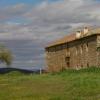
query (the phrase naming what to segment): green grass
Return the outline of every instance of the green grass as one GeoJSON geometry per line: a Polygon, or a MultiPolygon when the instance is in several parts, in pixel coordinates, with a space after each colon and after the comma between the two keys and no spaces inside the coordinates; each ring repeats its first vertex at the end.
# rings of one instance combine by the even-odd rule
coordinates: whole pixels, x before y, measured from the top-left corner
{"type": "Polygon", "coordinates": [[[29,75],[25,75],[21,73],[17,72],[13,72],[8,74],[2,75],[0,75],[0,100],[100,100],[100,69],[98,68],[87,68],[89,69],[84,69],[77,71],[73,70],[69,70],[57,73],[52,74],[34,75],[34,74],[29,75]]]}

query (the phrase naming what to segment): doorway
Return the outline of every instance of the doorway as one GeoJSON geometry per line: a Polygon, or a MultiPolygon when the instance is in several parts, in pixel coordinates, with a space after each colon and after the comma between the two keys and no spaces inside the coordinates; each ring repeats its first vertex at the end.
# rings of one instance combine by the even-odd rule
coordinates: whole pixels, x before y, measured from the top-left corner
{"type": "Polygon", "coordinates": [[[65,59],[66,65],[69,69],[70,66],[70,57],[66,57],[65,59]]]}

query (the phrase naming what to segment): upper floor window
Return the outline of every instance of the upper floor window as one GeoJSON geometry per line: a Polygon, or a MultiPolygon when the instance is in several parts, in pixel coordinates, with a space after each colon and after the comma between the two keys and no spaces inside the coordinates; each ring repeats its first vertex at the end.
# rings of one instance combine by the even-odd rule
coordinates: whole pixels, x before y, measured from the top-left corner
{"type": "Polygon", "coordinates": [[[64,44],[62,46],[64,50],[66,48],[66,44],[64,44]]]}
{"type": "Polygon", "coordinates": [[[57,50],[61,50],[63,46],[62,45],[58,45],[57,48],[57,50]]]}
{"type": "Polygon", "coordinates": [[[95,50],[100,51],[100,47],[96,47],[98,48],[95,50]]]}
{"type": "Polygon", "coordinates": [[[46,50],[49,54],[50,51],[48,47],[46,50]]]}

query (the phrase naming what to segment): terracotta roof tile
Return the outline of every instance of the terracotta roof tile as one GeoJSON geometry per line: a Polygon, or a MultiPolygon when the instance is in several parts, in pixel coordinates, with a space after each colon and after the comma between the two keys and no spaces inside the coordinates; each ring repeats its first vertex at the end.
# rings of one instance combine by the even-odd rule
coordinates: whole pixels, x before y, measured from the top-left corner
{"type": "MultiPolygon", "coordinates": [[[[48,46],[45,47],[51,47],[51,46],[55,46],[56,45],[62,44],[67,42],[69,42],[74,40],[76,40],[76,33],[70,34],[56,41],[55,41],[51,43],[48,46]]],[[[84,36],[83,37],[89,36],[94,34],[100,34],[100,27],[99,28],[91,29],[91,30],[90,29],[87,35],[84,36]]],[[[82,37],[81,38],[82,38],[82,37]]]]}
{"type": "Polygon", "coordinates": [[[72,41],[76,39],[76,34],[74,33],[75,34],[71,34],[64,37],[58,40],[53,42],[46,47],[48,47],[61,44],[72,41]]]}

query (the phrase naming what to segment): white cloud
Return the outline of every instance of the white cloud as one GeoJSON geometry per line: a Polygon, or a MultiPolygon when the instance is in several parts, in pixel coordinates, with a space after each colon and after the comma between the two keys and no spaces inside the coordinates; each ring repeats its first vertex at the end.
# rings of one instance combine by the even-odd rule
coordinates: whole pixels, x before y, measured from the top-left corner
{"type": "MultiPolygon", "coordinates": [[[[34,42],[30,42],[34,45],[34,44],[39,46],[33,48],[35,48],[43,48],[44,45],[51,41],[61,37],[65,35],[71,31],[75,28],[85,25],[96,25],[100,26],[100,12],[99,14],[100,8],[100,2],[95,2],[95,0],[61,0],[63,1],[50,3],[44,2],[34,7],[29,7],[29,6],[24,4],[20,4],[5,8],[0,9],[0,18],[2,22],[1,24],[0,22],[0,40],[3,39],[12,40],[16,39],[19,40],[29,39],[27,40],[31,40],[34,42]],[[19,18],[20,20],[19,22],[15,22],[16,18],[19,18]],[[25,20],[25,22],[20,22],[23,20],[25,20]],[[12,20],[13,18],[13,21],[9,21],[12,20]]],[[[39,50],[40,54],[35,55],[36,59],[34,62],[35,66],[37,64],[38,66],[43,64],[43,51],[41,52],[41,49],[39,50]],[[42,59],[39,59],[40,58],[42,59]]],[[[26,48],[26,47],[27,46],[23,47],[26,48]]]]}
{"type": "Polygon", "coordinates": [[[8,6],[4,8],[1,8],[0,11],[0,21],[5,21],[10,20],[15,18],[19,18],[25,13],[30,10],[28,9],[32,7],[27,6],[29,5],[23,4],[15,4],[17,5],[8,6]]]}
{"type": "Polygon", "coordinates": [[[12,39],[16,38],[21,39],[22,37],[22,39],[26,38],[33,39],[40,41],[45,39],[47,42],[47,38],[49,40],[55,39],[62,36],[66,33],[73,28],[82,24],[94,24],[98,23],[99,20],[100,22],[99,6],[100,5],[93,0],[65,0],[63,1],[51,3],[43,2],[43,3],[36,6],[31,9],[31,6],[29,11],[29,7],[27,11],[26,8],[29,6],[24,4],[19,4],[9,7],[5,8],[5,10],[3,9],[5,11],[5,15],[9,13],[9,14],[13,15],[15,15],[10,18],[12,18],[15,16],[18,16],[24,19],[28,22],[28,21],[32,23],[25,24],[25,22],[23,25],[19,23],[14,23],[6,24],[8,23],[0,24],[0,29],[1,29],[0,33],[1,38],[8,38],[12,39]],[[3,35],[2,33],[3,31],[3,35]]]}
{"type": "Polygon", "coordinates": [[[42,37],[44,34],[45,39],[50,38],[52,40],[51,36],[56,37],[52,39],[56,39],[58,34],[58,37],[62,35],[62,36],[65,35],[65,31],[67,33],[70,29],[74,28],[80,25],[93,24],[98,24],[98,21],[100,21],[99,13],[100,7],[99,9],[99,4],[97,3],[93,0],[86,0],[88,1],[82,0],[63,0],[65,1],[53,3],[49,4],[46,2],[33,8],[30,12],[25,13],[24,16],[25,17],[32,21],[33,31],[34,32],[42,37]],[[62,33],[61,35],[59,34],[62,33]]]}

